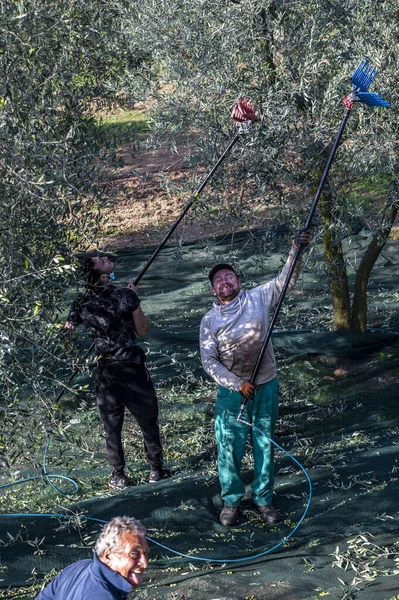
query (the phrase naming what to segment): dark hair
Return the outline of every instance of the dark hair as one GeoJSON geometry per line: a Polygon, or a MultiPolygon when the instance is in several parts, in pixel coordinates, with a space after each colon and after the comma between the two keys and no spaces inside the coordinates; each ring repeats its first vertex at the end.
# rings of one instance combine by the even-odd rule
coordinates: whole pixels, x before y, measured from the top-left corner
{"type": "Polygon", "coordinates": [[[83,274],[83,278],[87,281],[87,285],[89,289],[94,289],[100,278],[102,274],[94,267],[93,260],[94,256],[90,256],[80,259],[82,272],[83,274]]]}
{"type": "Polygon", "coordinates": [[[213,279],[216,273],[221,270],[226,269],[227,269],[233,272],[236,276],[238,279],[238,275],[234,267],[229,264],[225,263],[220,263],[213,267],[208,276],[211,283],[212,285],[213,283],[213,279]]]}

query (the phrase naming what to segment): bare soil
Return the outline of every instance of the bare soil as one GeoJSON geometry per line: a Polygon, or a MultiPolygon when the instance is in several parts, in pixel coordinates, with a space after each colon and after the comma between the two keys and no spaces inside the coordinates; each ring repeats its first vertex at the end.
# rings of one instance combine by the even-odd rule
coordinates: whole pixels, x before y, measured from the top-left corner
{"type": "MultiPolygon", "coordinates": [[[[175,142],[175,152],[168,148],[146,149],[140,142],[123,146],[117,153],[117,158],[122,161],[122,166],[110,171],[105,187],[108,198],[107,206],[102,211],[102,227],[98,242],[100,248],[106,246],[111,249],[159,244],[191,198],[197,187],[207,175],[208,169],[196,169],[195,175],[200,177],[197,184],[189,183],[195,171],[187,165],[186,158],[190,151],[190,138],[182,137],[175,142]],[[190,192],[178,196],[173,190],[174,184],[186,184],[190,192]]],[[[191,242],[225,233],[233,233],[246,228],[265,227],[273,206],[266,207],[260,203],[249,210],[244,207],[239,213],[229,202],[229,198],[225,198],[219,210],[214,211],[210,214],[196,210],[195,203],[179,225],[171,238],[172,242],[182,241],[191,242]]],[[[228,156],[225,162],[220,168],[228,168],[228,156]]],[[[245,190],[238,190],[239,194],[245,190]]]]}
{"type": "MultiPolygon", "coordinates": [[[[144,145],[145,134],[139,134],[135,143],[122,146],[116,154],[122,165],[110,171],[105,186],[108,202],[102,213],[102,228],[98,238],[98,247],[105,247],[109,250],[125,247],[139,247],[153,245],[160,243],[209,171],[205,169],[195,171],[197,178],[197,185],[189,181],[194,175],[194,170],[188,166],[186,159],[191,151],[192,141],[186,135],[174,140],[174,148],[147,149],[144,145]],[[174,184],[185,185],[190,192],[177,195],[174,191],[174,184]]],[[[188,243],[228,233],[234,233],[248,228],[253,229],[267,227],[273,214],[279,207],[273,203],[265,204],[262,200],[249,206],[244,202],[237,202],[237,197],[244,197],[246,190],[231,190],[230,196],[223,199],[214,210],[196,210],[196,201],[170,238],[171,243],[184,242],[188,243]]],[[[397,239],[399,235],[399,215],[390,234],[391,239],[397,239]]],[[[229,158],[227,157],[220,169],[229,169],[229,158]]]]}

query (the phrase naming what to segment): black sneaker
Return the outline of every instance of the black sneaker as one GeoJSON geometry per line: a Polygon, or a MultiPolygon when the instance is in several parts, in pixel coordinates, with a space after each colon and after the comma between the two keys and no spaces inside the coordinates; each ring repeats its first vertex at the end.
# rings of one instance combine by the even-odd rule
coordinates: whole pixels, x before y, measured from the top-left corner
{"type": "Polygon", "coordinates": [[[108,486],[112,489],[118,490],[122,490],[132,486],[132,483],[124,473],[120,473],[118,474],[113,474],[110,478],[108,484],[108,486]]]}
{"type": "Polygon", "coordinates": [[[155,469],[151,469],[149,479],[149,483],[155,483],[161,480],[166,479],[171,477],[172,475],[171,471],[162,467],[161,468],[155,469]]]}

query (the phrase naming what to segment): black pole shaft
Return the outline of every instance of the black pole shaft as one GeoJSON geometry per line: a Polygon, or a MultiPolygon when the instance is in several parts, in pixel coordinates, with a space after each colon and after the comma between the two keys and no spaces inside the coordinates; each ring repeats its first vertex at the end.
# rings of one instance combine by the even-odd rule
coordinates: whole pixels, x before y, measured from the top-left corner
{"type": "MultiPolygon", "coordinates": [[[[72,373],[64,386],[60,391],[54,401],[55,405],[62,397],[66,391],[67,390],[67,386],[72,382],[79,372],[81,368],[77,367],[72,373]]],[[[93,350],[94,348],[94,343],[92,343],[88,350],[85,352],[80,360],[81,361],[85,360],[93,350]]]]}
{"type": "Polygon", "coordinates": [[[312,204],[310,210],[307,220],[304,227],[306,229],[310,227],[319,199],[326,180],[337,149],[345,127],[351,111],[351,108],[346,108],[343,118],[341,122],[340,128],[335,140],[331,151],[328,159],[326,165],[324,172],[320,181],[319,186],[312,204]]]}
{"type": "Polygon", "coordinates": [[[163,239],[150,257],[141,271],[134,281],[134,284],[137,285],[168,240],[200,194],[205,187],[208,181],[209,181],[238,140],[241,134],[236,134],[230,142],[228,146],[209,173],[205,178],[190,200],[186,205],[179,216],[170,228],[163,239]]]}
{"type": "MultiPolygon", "coordinates": [[[[134,281],[134,285],[137,285],[150,266],[164,246],[181,221],[187,213],[193,204],[205,187],[208,182],[217,170],[223,161],[237,142],[241,134],[237,133],[231,140],[228,146],[198,188],[179,216],[170,228],[163,239],[150,257],[141,271],[134,281]]],[[[61,389],[54,402],[57,403],[66,391],[67,387],[79,373],[80,369],[77,367],[73,372],[67,381],[66,386],[61,389]]],[[[94,349],[94,342],[84,354],[81,360],[85,360],[94,349]]]]}
{"type": "MultiPolygon", "coordinates": [[[[302,247],[298,246],[288,273],[285,282],[268,328],[267,333],[251,375],[250,383],[254,384],[259,368],[268,344],[282,304],[288,288],[290,281],[298,260],[302,251],[302,247]]],[[[309,214],[304,227],[306,229],[310,228],[311,223],[323,188],[341,138],[344,129],[349,116],[351,108],[347,107],[331,151],[315,197],[311,206],[309,214]]],[[[237,420],[240,420],[248,399],[244,397],[242,402],[237,420]]]]}

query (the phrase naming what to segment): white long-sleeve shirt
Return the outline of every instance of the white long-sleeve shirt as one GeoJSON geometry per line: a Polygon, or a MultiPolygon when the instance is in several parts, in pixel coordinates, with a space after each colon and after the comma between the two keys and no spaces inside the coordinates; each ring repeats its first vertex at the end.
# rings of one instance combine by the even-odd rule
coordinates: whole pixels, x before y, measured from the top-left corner
{"type": "MultiPolygon", "coordinates": [[[[201,322],[200,331],[200,345],[202,365],[205,371],[220,385],[226,388],[238,391],[243,383],[250,379],[268,329],[271,309],[275,306],[278,301],[295,254],[295,248],[291,248],[287,261],[280,273],[275,279],[247,291],[240,290],[239,294],[229,303],[222,305],[216,300],[211,310],[205,314],[201,322]]],[[[255,385],[259,385],[273,379],[276,375],[276,361],[271,341],[269,341],[256,376],[255,385]]],[[[298,278],[300,267],[300,258],[296,265],[289,284],[288,291],[293,288],[298,278]]]]}

